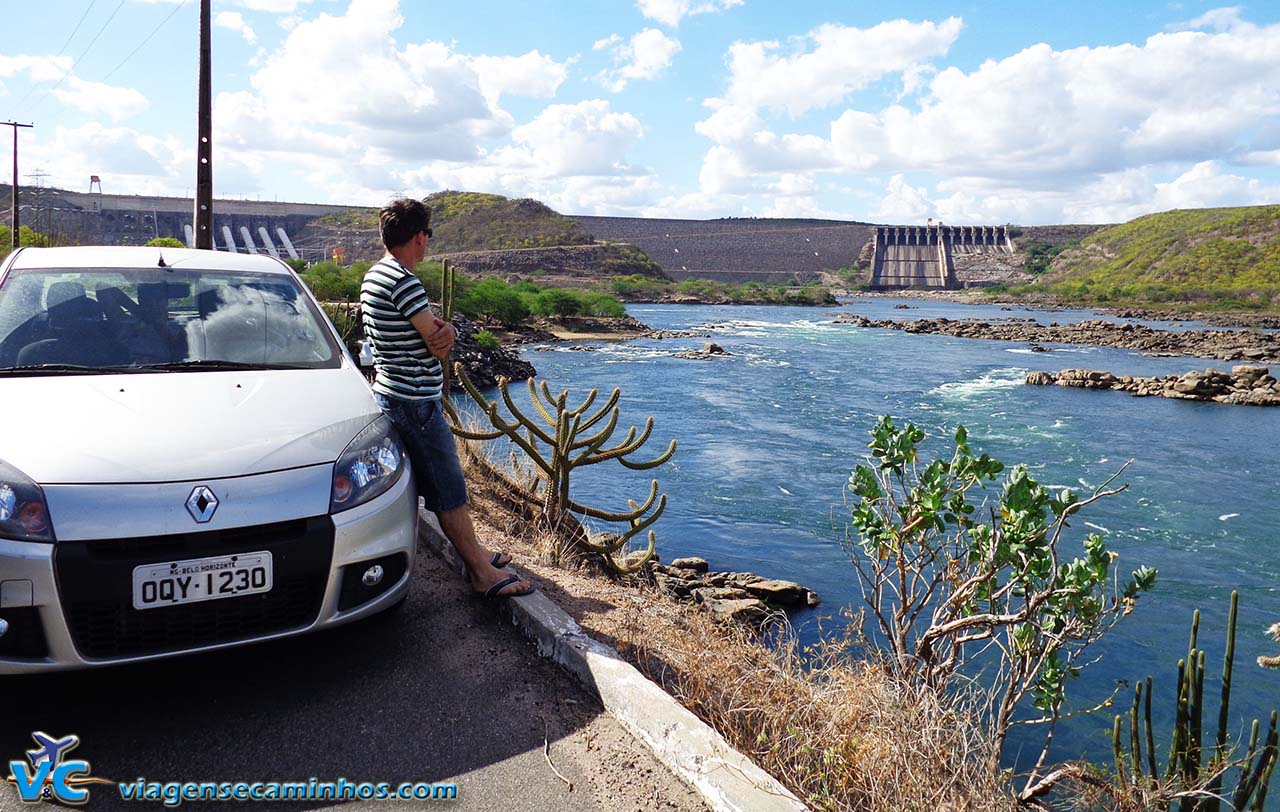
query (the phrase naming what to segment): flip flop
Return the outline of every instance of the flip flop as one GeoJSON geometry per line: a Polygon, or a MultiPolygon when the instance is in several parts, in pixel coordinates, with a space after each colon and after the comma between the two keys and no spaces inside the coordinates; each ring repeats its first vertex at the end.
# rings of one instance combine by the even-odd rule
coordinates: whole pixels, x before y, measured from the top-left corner
{"type": "Polygon", "coordinates": [[[509,593],[502,593],[503,589],[522,580],[520,576],[512,575],[490,587],[484,594],[477,591],[472,593],[476,597],[486,599],[493,600],[524,596],[531,594],[536,591],[536,587],[532,586],[520,591],[509,593]]]}
{"type": "Polygon", "coordinates": [[[496,568],[501,569],[511,564],[513,560],[511,556],[501,552],[495,552],[490,560],[491,565],[496,568]]]}

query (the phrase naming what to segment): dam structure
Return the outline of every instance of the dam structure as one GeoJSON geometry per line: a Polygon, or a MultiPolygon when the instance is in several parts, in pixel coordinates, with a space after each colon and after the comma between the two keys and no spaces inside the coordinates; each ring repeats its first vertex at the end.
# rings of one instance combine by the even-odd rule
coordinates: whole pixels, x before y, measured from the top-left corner
{"type": "MultiPolygon", "coordinates": [[[[21,187],[20,204],[24,210],[22,223],[73,244],[108,245],[137,245],[157,237],[172,237],[189,246],[194,245],[192,229],[193,199],[186,197],[104,194],[100,192],[81,193],[61,189],[21,187]]],[[[333,241],[302,238],[309,224],[318,217],[350,211],[355,206],[221,199],[214,200],[214,246],[216,250],[315,260],[327,258],[333,241]]]]}
{"type": "Polygon", "coordinates": [[[1015,249],[1006,226],[963,226],[928,225],[924,226],[877,226],[874,233],[870,288],[880,290],[907,289],[928,289],[953,290],[962,287],[955,270],[955,256],[979,254],[1013,254],[1015,249]]]}

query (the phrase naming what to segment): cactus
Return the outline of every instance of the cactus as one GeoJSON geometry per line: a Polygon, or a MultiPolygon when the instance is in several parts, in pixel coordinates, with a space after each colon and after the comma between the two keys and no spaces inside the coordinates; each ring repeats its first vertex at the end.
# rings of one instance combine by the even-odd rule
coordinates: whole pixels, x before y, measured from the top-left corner
{"type": "Polygon", "coordinates": [[[561,546],[572,546],[601,556],[608,567],[619,575],[636,571],[655,556],[656,540],[654,530],[647,530],[648,547],[638,556],[626,554],[629,540],[650,527],[664,512],[667,499],[653,479],[648,497],[642,505],[628,499],[629,510],[613,512],[583,505],[570,497],[571,472],[580,467],[615,460],[631,470],[649,470],[670,460],[677,447],[675,439],[659,457],[638,463],[629,458],[649,440],[654,424],[650,416],[640,432],[632,425],[623,440],[606,448],[618,425],[620,389],[615,388],[603,406],[587,415],[599,392],[593,388],[576,408],[569,408],[567,390],[554,395],[547,382],[528,381],[531,402],[537,412],[536,418],[526,415],[513,401],[505,378],[497,382],[501,398],[514,420],[509,422],[499,413],[497,400],[489,401],[472,384],[460,363],[455,365],[454,374],[465,390],[483,408],[494,431],[477,431],[464,427],[448,398],[444,402],[454,435],[467,440],[487,441],[505,436],[532,460],[536,477],[529,487],[489,465],[489,470],[507,494],[523,504],[534,517],[538,525],[553,532],[561,546]],[[621,535],[590,534],[574,514],[602,521],[629,525],[621,535]]]}
{"type": "Polygon", "coordinates": [[[1178,689],[1175,719],[1164,775],[1158,773],[1151,715],[1152,681],[1150,677],[1135,686],[1134,703],[1127,714],[1115,716],[1112,734],[1116,771],[1122,785],[1142,792],[1148,797],[1164,797],[1162,809],[1171,809],[1169,797],[1181,797],[1179,812],[1218,812],[1225,797],[1238,812],[1263,812],[1269,782],[1280,756],[1276,711],[1272,712],[1267,733],[1259,750],[1260,723],[1254,720],[1247,754],[1242,761],[1233,760],[1228,734],[1229,710],[1237,620],[1238,592],[1231,595],[1215,740],[1206,748],[1203,739],[1205,652],[1196,647],[1200,613],[1194,611],[1187,657],[1178,662],[1178,689]],[[1228,795],[1223,792],[1223,780],[1233,767],[1237,769],[1235,788],[1228,795]],[[1123,727],[1127,720],[1129,730],[1127,755],[1123,727]]]}
{"type": "MultiPolygon", "coordinates": [[[[454,299],[454,292],[455,272],[448,259],[443,259],[441,267],[441,285],[440,290],[442,319],[446,322],[452,322],[454,299]]],[[[442,384],[443,399],[447,404],[451,389],[449,353],[441,361],[443,379],[442,384]]]]}

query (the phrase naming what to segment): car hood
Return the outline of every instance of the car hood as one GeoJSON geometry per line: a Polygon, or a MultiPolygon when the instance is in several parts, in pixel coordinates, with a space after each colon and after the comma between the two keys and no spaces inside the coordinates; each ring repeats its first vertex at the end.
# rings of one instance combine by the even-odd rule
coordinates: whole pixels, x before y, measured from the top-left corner
{"type": "Polygon", "coordinates": [[[165,482],[232,477],[334,462],[355,435],[381,413],[371,391],[352,369],[294,370],[23,377],[0,380],[0,457],[40,484],[165,482]]]}

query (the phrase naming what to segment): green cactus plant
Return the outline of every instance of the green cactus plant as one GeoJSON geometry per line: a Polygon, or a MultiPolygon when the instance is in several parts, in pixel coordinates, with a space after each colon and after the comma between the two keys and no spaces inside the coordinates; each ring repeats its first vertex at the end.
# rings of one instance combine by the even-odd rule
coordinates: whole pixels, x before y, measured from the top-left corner
{"type": "Polygon", "coordinates": [[[649,494],[643,504],[628,499],[629,511],[608,511],[582,504],[570,498],[571,474],[575,469],[614,460],[630,470],[649,470],[666,462],[674,455],[678,442],[671,440],[666,450],[654,459],[634,462],[630,457],[650,439],[655,421],[649,416],[641,432],[633,425],[621,441],[607,447],[618,425],[620,389],[615,388],[603,405],[588,415],[599,394],[593,387],[579,406],[570,409],[567,390],[554,395],[547,381],[528,380],[530,399],[538,415],[527,416],[512,399],[505,377],[497,382],[501,398],[514,420],[508,421],[499,412],[498,400],[490,401],[471,383],[460,363],[455,365],[454,374],[468,394],[481,406],[495,430],[482,432],[464,426],[450,401],[444,401],[454,435],[467,440],[485,441],[506,437],[529,456],[536,474],[530,486],[519,482],[490,464],[486,467],[507,493],[525,505],[539,526],[552,532],[562,547],[574,547],[600,556],[609,569],[620,574],[635,572],[656,555],[656,537],[650,527],[665,511],[667,496],[659,493],[658,480],[652,480],[649,494]],[[622,534],[591,534],[574,514],[601,521],[628,525],[622,534]],[[648,528],[647,547],[637,555],[628,553],[629,541],[648,528]]]}
{"type": "MultiPolygon", "coordinates": [[[[454,303],[455,270],[447,258],[441,262],[441,311],[442,319],[446,322],[452,322],[454,303]]],[[[446,354],[441,362],[443,379],[442,384],[443,400],[447,403],[451,390],[450,371],[450,355],[446,354]]]]}
{"type": "Polygon", "coordinates": [[[1172,798],[1179,798],[1179,812],[1219,812],[1224,798],[1237,812],[1263,812],[1269,783],[1280,757],[1276,711],[1272,711],[1266,736],[1260,738],[1261,724],[1254,719],[1245,759],[1234,760],[1228,735],[1229,711],[1237,620],[1238,592],[1231,595],[1216,733],[1213,742],[1205,746],[1203,723],[1205,707],[1205,652],[1197,647],[1200,610],[1194,611],[1187,657],[1178,662],[1178,690],[1174,723],[1165,770],[1158,770],[1152,716],[1152,677],[1135,685],[1134,700],[1128,713],[1115,716],[1112,734],[1115,765],[1121,791],[1136,792],[1152,802],[1152,808],[1172,809],[1172,798]],[[1228,794],[1223,790],[1224,778],[1234,770],[1236,785],[1228,794]],[[1126,752],[1125,721],[1129,732],[1126,752]]]}

